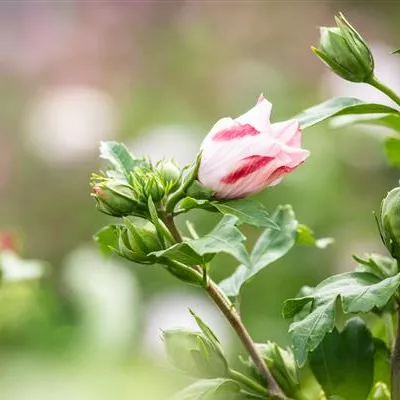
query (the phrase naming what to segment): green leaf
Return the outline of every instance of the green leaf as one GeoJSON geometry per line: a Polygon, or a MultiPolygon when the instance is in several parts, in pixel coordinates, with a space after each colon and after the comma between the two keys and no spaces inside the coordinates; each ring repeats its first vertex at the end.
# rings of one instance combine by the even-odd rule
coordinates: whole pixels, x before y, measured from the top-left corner
{"type": "Polygon", "coordinates": [[[322,249],[326,248],[326,247],[334,242],[334,238],[324,238],[316,239],[314,235],[314,233],[310,228],[305,225],[301,224],[299,224],[297,228],[297,244],[306,245],[312,245],[322,249]]]}
{"type": "Polygon", "coordinates": [[[204,284],[202,275],[196,271],[191,267],[179,262],[170,260],[159,260],[159,262],[166,265],[166,269],[174,276],[179,279],[187,283],[197,286],[203,286],[204,284]]]}
{"type": "Polygon", "coordinates": [[[268,228],[278,229],[277,225],[273,222],[264,206],[258,202],[247,198],[238,200],[219,202],[221,201],[211,201],[202,199],[198,199],[187,197],[182,200],[178,213],[181,212],[188,211],[195,208],[199,209],[203,209],[207,211],[218,211],[224,215],[232,215],[238,218],[238,223],[241,224],[243,223],[263,228],[268,228]]]}
{"type": "Polygon", "coordinates": [[[173,400],[235,400],[240,392],[240,385],[234,381],[229,379],[218,378],[216,379],[200,380],[191,385],[184,389],[175,396],[174,396],[173,400]]]}
{"type": "Polygon", "coordinates": [[[294,299],[289,299],[285,302],[284,306],[283,313],[284,318],[293,318],[296,314],[300,313],[306,304],[307,304],[313,301],[313,297],[309,296],[304,296],[306,297],[302,297],[294,299]]]}
{"type": "Polygon", "coordinates": [[[392,165],[398,168],[400,168],[400,139],[394,137],[390,137],[385,140],[385,146],[386,154],[388,159],[392,165]]]}
{"type": "Polygon", "coordinates": [[[199,317],[195,314],[193,310],[189,309],[190,314],[192,315],[196,322],[199,328],[208,339],[216,346],[220,346],[220,343],[218,339],[214,333],[204,321],[199,317]]]}
{"type": "Polygon", "coordinates": [[[365,125],[380,126],[384,127],[400,132],[400,113],[394,114],[395,113],[375,114],[348,115],[333,119],[331,125],[335,128],[341,128],[345,126],[358,124],[359,125],[365,125]]]}
{"type": "Polygon", "coordinates": [[[390,53],[393,54],[400,54],[400,48],[398,49],[397,49],[390,53]]]}
{"type": "Polygon", "coordinates": [[[382,308],[390,301],[400,284],[400,274],[382,280],[375,275],[367,272],[350,272],[333,276],[323,281],[310,293],[305,298],[289,299],[284,303],[283,316],[294,316],[303,311],[307,303],[312,302],[312,306],[308,313],[304,313],[301,319],[292,323],[289,329],[292,338],[295,355],[300,366],[304,365],[307,358],[307,353],[314,350],[319,344],[327,333],[334,328],[336,315],[335,311],[336,301],[339,297],[344,313],[366,313],[375,308],[382,308]]]}
{"type": "Polygon", "coordinates": [[[103,254],[109,255],[113,253],[113,249],[118,249],[119,232],[116,225],[108,225],[96,233],[93,237],[94,240],[98,245],[100,249],[103,254]]]}
{"type": "Polygon", "coordinates": [[[134,168],[144,163],[144,161],[139,159],[135,159],[124,144],[113,141],[108,141],[106,142],[101,142],[100,147],[100,157],[107,160],[114,166],[116,170],[120,171],[126,178],[130,183],[131,179],[131,173],[134,168]]]}
{"type": "Polygon", "coordinates": [[[259,272],[266,267],[286,254],[294,245],[296,241],[296,231],[298,224],[291,206],[287,205],[283,206],[279,206],[273,215],[272,220],[279,228],[279,230],[267,228],[262,234],[257,241],[250,256],[250,268],[240,265],[232,275],[220,283],[220,286],[228,296],[237,296],[244,284],[254,277],[259,272]]]}
{"type": "Polygon", "coordinates": [[[362,271],[371,273],[382,279],[387,277],[396,275],[399,271],[398,270],[397,261],[392,258],[380,255],[381,254],[372,253],[370,254],[366,254],[363,258],[353,254],[353,257],[359,264],[356,270],[358,271],[362,271]]]}
{"type": "Polygon", "coordinates": [[[249,258],[245,247],[243,243],[245,238],[241,232],[235,226],[239,219],[231,215],[225,215],[215,228],[209,233],[198,239],[193,239],[180,243],[174,245],[168,249],[152,253],[151,254],[157,257],[164,257],[191,265],[204,264],[210,262],[215,255],[222,252],[231,255],[241,262],[247,265],[249,264],[249,258]]]}
{"type": "Polygon", "coordinates": [[[362,319],[357,317],[349,320],[340,334],[335,328],[330,334],[326,335],[324,339],[314,351],[310,355],[310,367],[316,378],[322,387],[327,397],[338,396],[348,400],[365,400],[373,386],[374,363],[374,344],[372,336],[362,319]]]}
{"type": "Polygon", "coordinates": [[[292,336],[293,350],[298,364],[301,368],[305,363],[307,359],[307,352],[314,350],[323,339],[325,334],[332,331],[335,323],[336,313],[335,299],[330,299],[324,303],[320,302],[316,308],[302,319],[291,324],[289,330],[292,336]]]}
{"type": "Polygon", "coordinates": [[[374,382],[382,382],[390,386],[391,375],[390,368],[390,351],[387,346],[385,342],[377,338],[374,338],[374,382]]]}
{"type": "Polygon", "coordinates": [[[197,199],[190,197],[186,197],[180,202],[179,207],[179,211],[178,209],[177,213],[180,213],[188,211],[192,209],[204,209],[210,211],[216,211],[212,204],[209,200],[205,199],[197,199]]]}
{"type": "Polygon", "coordinates": [[[379,104],[367,103],[355,98],[341,97],[337,97],[326,101],[316,106],[307,109],[293,118],[299,121],[302,129],[305,129],[325,120],[335,116],[353,114],[370,114],[381,113],[398,114],[398,111],[390,107],[379,104]]]}
{"type": "Polygon", "coordinates": [[[262,204],[256,201],[249,199],[240,199],[242,200],[231,201],[223,203],[221,202],[213,202],[212,205],[216,208],[223,214],[228,214],[236,216],[238,218],[239,224],[245,223],[251,225],[262,228],[266,228],[279,229],[276,223],[269,217],[268,213],[265,208],[262,204]]]}

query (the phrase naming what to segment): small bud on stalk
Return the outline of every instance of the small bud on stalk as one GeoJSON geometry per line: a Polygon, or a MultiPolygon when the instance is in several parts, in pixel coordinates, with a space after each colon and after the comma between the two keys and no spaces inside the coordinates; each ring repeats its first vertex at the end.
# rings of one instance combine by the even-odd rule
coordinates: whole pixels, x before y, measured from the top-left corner
{"type": "Polygon", "coordinates": [[[107,214],[118,217],[129,215],[134,212],[138,205],[137,201],[135,201],[135,194],[131,186],[122,182],[111,180],[105,180],[105,181],[98,183],[93,187],[91,195],[96,199],[99,210],[107,214]]]}
{"type": "Polygon", "coordinates": [[[379,223],[383,242],[390,253],[395,259],[400,260],[400,186],[391,190],[383,201],[381,205],[379,223]]]}
{"type": "Polygon", "coordinates": [[[172,160],[163,160],[158,163],[156,167],[160,175],[161,179],[165,182],[165,186],[168,188],[168,192],[175,190],[179,186],[182,174],[182,173],[178,165],[172,160]]]}
{"type": "MultiPolygon", "coordinates": [[[[258,344],[257,347],[261,354],[264,361],[269,368],[276,381],[287,396],[297,398],[293,396],[300,390],[299,381],[295,358],[292,352],[289,348],[285,349],[280,348],[276,343],[269,341],[265,344],[258,344]]],[[[258,370],[251,359],[248,363],[254,374],[260,378],[258,370]]]]}
{"type": "Polygon", "coordinates": [[[176,329],[163,332],[163,337],[167,356],[172,365],[192,376],[204,378],[225,377],[228,373],[228,367],[227,362],[221,348],[218,347],[207,338],[203,334],[183,329],[176,329]]]}
{"type": "Polygon", "coordinates": [[[367,82],[373,77],[374,67],[374,60],[371,52],[367,44],[358,32],[349,23],[341,13],[339,17],[335,17],[337,27],[320,27],[320,42],[318,48],[313,47],[312,49],[319,58],[338,75],[344,79],[353,82],[367,82]]]}

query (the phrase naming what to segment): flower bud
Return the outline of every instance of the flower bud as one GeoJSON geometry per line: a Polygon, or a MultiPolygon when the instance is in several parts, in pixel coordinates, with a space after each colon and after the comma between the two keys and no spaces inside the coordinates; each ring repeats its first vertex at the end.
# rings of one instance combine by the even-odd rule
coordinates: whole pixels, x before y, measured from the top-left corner
{"type": "Polygon", "coordinates": [[[159,178],[155,175],[151,175],[149,174],[146,180],[144,191],[146,198],[150,197],[152,198],[154,202],[156,202],[160,201],[163,197],[165,193],[165,189],[164,186],[159,178]]]}
{"type": "Polygon", "coordinates": [[[374,59],[368,46],[358,32],[349,23],[341,13],[339,17],[335,17],[337,27],[320,27],[320,39],[319,48],[311,48],[320,59],[338,75],[344,79],[354,82],[366,82],[373,76],[374,66],[374,59]]]}
{"type": "Polygon", "coordinates": [[[398,260],[400,259],[400,186],[390,191],[382,202],[380,212],[379,224],[380,226],[382,239],[387,249],[394,258],[398,260]]]}
{"type": "Polygon", "coordinates": [[[135,193],[130,185],[118,181],[110,180],[106,180],[106,181],[98,183],[93,187],[91,195],[96,199],[97,203],[98,209],[103,212],[110,215],[119,217],[132,214],[139,205],[135,199],[135,193]]]}
{"type": "Polygon", "coordinates": [[[227,376],[228,370],[227,362],[221,348],[207,338],[203,334],[183,329],[176,329],[163,332],[163,337],[167,356],[172,365],[192,376],[204,378],[214,378],[227,376]]]}
{"type": "MultiPolygon", "coordinates": [[[[252,195],[268,187],[276,185],[288,174],[293,171],[305,161],[310,152],[301,148],[301,132],[299,122],[295,120],[284,121],[277,123],[270,123],[270,114],[272,106],[261,94],[256,105],[244,114],[234,119],[226,117],[218,120],[203,140],[197,163],[193,166],[198,168],[197,180],[203,187],[213,192],[216,199],[238,199],[252,195]]],[[[194,182],[189,181],[190,185],[194,182]]]]}
{"type": "MultiPolygon", "coordinates": [[[[286,350],[281,348],[274,342],[269,341],[265,344],[257,344],[257,347],[264,361],[267,365],[278,384],[287,396],[291,397],[300,390],[300,386],[299,381],[296,363],[292,352],[288,347],[286,350]]],[[[255,376],[262,380],[262,378],[259,373],[252,360],[247,361],[255,376]]]]}
{"type": "Polygon", "coordinates": [[[158,163],[157,168],[160,174],[161,178],[165,183],[169,190],[168,191],[174,190],[179,186],[181,175],[181,171],[178,165],[172,160],[167,161],[163,160],[158,163]]]}
{"type": "Polygon", "coordinates": [[[118,248],[117,250],[118,254],[127,259],[134,262],[147,264],[151,264],[155,262],[154,258],[147,255],[152,252],[163,249],[158,239],[156,230],[153,224],[143,219],[137,218],[133,222],[127,218],[124,218],[124,225],[119,226],[118,239],[118,248]]]}

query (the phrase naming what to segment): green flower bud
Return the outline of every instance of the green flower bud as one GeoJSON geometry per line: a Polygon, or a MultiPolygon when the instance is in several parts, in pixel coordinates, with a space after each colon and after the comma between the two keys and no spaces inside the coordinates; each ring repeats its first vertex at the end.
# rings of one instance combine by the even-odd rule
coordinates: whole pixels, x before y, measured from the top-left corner
{"type": "Polygon", "coordinates": [[[184,372],[192,376],[204,378],[214,378],[227,376],[228,372],[228,365],[226,359],[220,346],[212,342],[201,333],[199,333],[183,329],[176,329],[163,332],[163,337],[167,356],[172,365],[184,372]]]}
{"type": "Polygon", "coordinates": [[[164,186],[161,181],[156,175],[148,174],[145,185],[144,189],[144,193],[146,197],[146,198],[150,197],[152,198],[154,202],[156,202],[160,201],[163,197],[165,193],[165,189],[164,186]]]}
{"type": "Polygon", "coordinates": [[[182,173],[178,165],[172,160],[164,161],[164,160],[157,163],[157,170],[159,171],[161,178],[165,183],[169,190],[167,191],[173,191],[179,186],[182,173]]]}
{"type": "Polygon", "coordinates": [[[110,180],[106,180],[103,182],[98,183],[93,187],[91,195],[96,199],[98,208],[101,211],[107,214],[118,217],[129,215],[133,213],[138,206],[138,204],[135,198],[135,193],[130,185],[118,181],[110,180]]]}
{"type": "Polygon", "coordinates": [[[341,13],[339,17],[335,17],[337,27],[320,27],[320,42],[318,48],[312,48],[319,58],[338,75],[344,79],[354,82],[367,82],[372,78],[374,69],[374,60],[370,49],[361,36],[349,23],[341,13]]]}
{"type": "Polygon", "coordinates": [[[154,257],[147,255],[151,252],[161,250],[162,247],[158,239],[156,230],[153,224],[148,221],[137,218],[134,222],[124,217],[124,225],[119,226],[118,237],[118,246],[117,250],[118,254],[127,259],[134,262],[146,264],[151,264],[155,262],[154,257]]]}
{"type": "MultiPolygon", "coordinates": [[[[290,397],[294,397],[294,394],[300,390],[300,386],[295,358],[290,348],[284,349],[280,348],[276,343],[269,341],[265,344],[257,344],[257,347],[261,354],[264,361],[270,370],[273,376],[286,395],[290,397]]],[[[259,380],[263,380],[263,377],[261,377],[258,370],[251,359],[249,359],[248,363],[253,373],[259,380]]]]}
{"type": "Polygon", "coordinates": [[[380,212],[379,223],[383,242],[390,253],[395,259],[400,260],[400,186],[390,191],[382,202],[380,212]]]}

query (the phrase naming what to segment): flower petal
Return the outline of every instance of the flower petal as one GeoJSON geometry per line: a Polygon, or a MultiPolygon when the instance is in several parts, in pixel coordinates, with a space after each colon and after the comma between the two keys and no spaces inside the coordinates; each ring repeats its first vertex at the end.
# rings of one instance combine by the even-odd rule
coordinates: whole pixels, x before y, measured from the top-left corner
{"type": "Polygon", "coordinates": [[[243,125],[248,124],[252,126],[257,130],[261,132],[269,131],[270,127],[270,115],[272,107],[272,104],[262,97],[254,107],[244,114],[235,119],[236,121],[243,125]]]}
{"type": "Polygon", "coordinates": [[[271,125],[271,135],[275,138],[281,142],[293,147],[301,147],[301,132],[298,120],[289,120],[283,122],[275,123],[271,125]]]}

